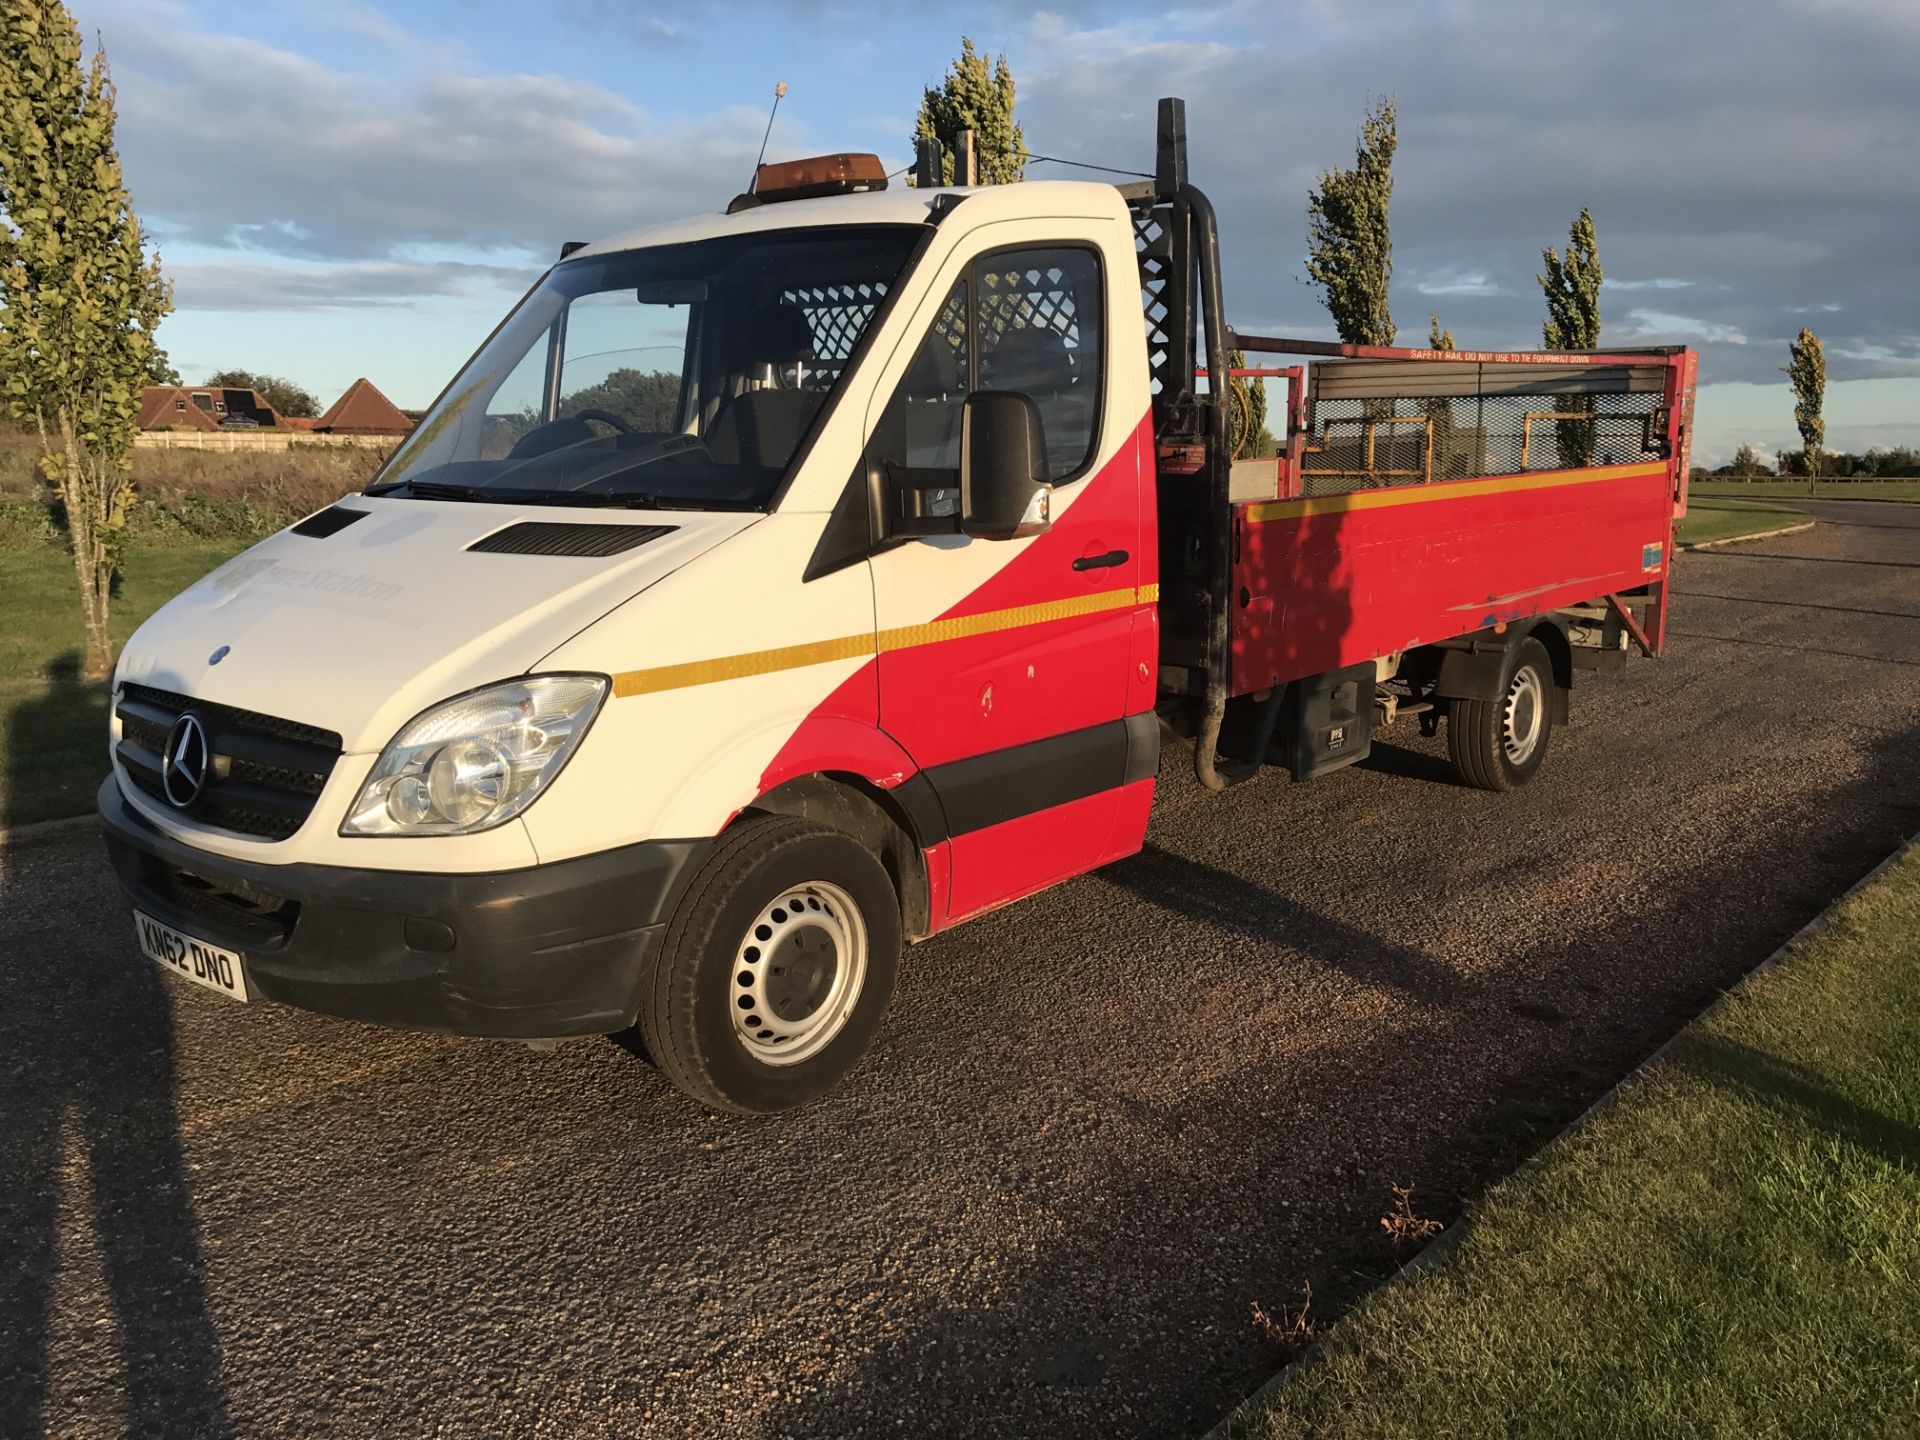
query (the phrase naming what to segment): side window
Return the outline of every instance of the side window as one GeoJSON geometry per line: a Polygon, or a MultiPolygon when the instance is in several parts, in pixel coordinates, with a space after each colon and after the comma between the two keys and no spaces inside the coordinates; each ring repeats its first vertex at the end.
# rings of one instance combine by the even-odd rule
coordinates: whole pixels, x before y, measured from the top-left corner
{"type": "Polygon", "coordinates": [[[1052,479],[1062,481],[1084,469],[1097,443],[1103,372],[1101,275],[1095,254],[1080,248],[1053,247],[1000,252],[981,258],[948,295],[877,424],[868,457],[884,467],[902,496],[904,514],[952,515],[957,492],[961,410],[967,395],[977,389],[1018,391],[1031,397],[1041,411],[1052,479]]]}
{"type": "Polygon", "coordinates": [[[984,258],[975,265],[974,338],[981,389],[1012,391],[1031,396],[1041,412],[1052,479],[1059,482],[1078,473],[1092,458],[1097,441],[1103,373],[1103,301],[1099,264],[1093,252],[1076,247],[1004,252],[984,258]]]}
{"type": "Polygon", "coordinates": [[[956,470],[959,462],[959,425],[962,405],[971,388],[967,317],[968,281],[962,280],[949,293],[933,325],[917,349],[875,432],[875,454],[896,466],[919,470],[956,470]]]}

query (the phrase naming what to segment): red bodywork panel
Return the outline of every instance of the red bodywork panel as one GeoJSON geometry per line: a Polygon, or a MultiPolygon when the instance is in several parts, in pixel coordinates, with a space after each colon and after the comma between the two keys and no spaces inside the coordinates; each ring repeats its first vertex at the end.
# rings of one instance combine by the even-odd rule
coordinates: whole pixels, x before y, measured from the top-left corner
{"type": "Polygon", "coordinates": [[[1663,580],[1670,555],[1673,494],[1667,462],[1653,462],[1359,491],[1311,498],[1256,502],[1234,506],[1231,691],[1245,693],[1663,580]]]}

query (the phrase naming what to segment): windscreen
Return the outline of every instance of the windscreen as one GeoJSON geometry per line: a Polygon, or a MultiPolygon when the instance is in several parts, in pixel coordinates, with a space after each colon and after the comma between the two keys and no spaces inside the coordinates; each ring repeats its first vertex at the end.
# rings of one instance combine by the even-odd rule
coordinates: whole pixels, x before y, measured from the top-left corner
{"type": "Polygon", "coordinates": [[[859,340],[908,260],[920,227],[865,226],[775,231],[585,257],[560,263],[534,289],[455,380],[368,492],[418,498],[677,508],[762,508],[770,501],[807,436],[831,401],[859,340]]]}

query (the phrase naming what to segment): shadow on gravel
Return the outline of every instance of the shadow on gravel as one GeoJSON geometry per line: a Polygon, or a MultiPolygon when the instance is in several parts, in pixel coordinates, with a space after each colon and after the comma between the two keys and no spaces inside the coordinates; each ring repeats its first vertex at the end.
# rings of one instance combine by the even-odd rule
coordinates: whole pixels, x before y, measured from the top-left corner
{"type": "MultiPolygon", "coordinates": [[[[1111,1183],[1061,1219],[1058,1241],[1004,1276],[990,1303],[928,1304],[842,1384],[777,1417],[776,1432],[806,1437],[868,1435],[878,1415],[914,1434],[1153,1436],[1200,1432],[1283,1364],[1250,1321],[1251,1302],[1290,1309],[1310,1281],[1314,1317],[1324,1327],[1412,1255],[1395,1249],[1380,1229],[1397,1185],[1414,1184],[1421,1214],[1448,1221],[1549,1139],[1920,824],[1920,723],[1876,740],[1859,776],[1688,874],[1666,878],[1649,855],[1644,888],[1621,899],[1606,921],[1481,965],[1390,945],[1244,877],[1154,848],[1099,875],[1173,914],[1263,942],[1272,997],[1311,993],[1307,973],[1326,969],[1350,977],[1381,1002],[1413,998],[1418,1008],[1384,1004],[1365,1044],[1319,1051],[1308,1065],[1220,1064],[1171,1104],[1151,1104],[1129,1090],[1131,1048],[1152,1043],[1154,1016],[1115,1040],[1111,1071],[1062,1076],[1061,1083],[1107,1111],[1113,1131],[1111,1183]]],[[[1816,1112],[1844,1133],[1896,1153],[1915,1139],[1802,1084],[1789,1071],[1738,1069],[1774,1102],[1816,1112]]],[[[1558,874],[1546,863],[1486,892],[1487,903],[1520,916],[1556,901],[1558,874]]],[[[1243,991],[1249,950],[1167,956],[1216,993],[1243,991]]]]}
{"type": "MultiPolygon", "coordinates": [[[[62,1261],[59,1230],[63,1191],[85,1190],[88,1204],[71,1197],[64,1209],[90,1224],[113,1314],[124,1381],[124,1431],[131,1435],[223,1436],[229,1433],[195,1216],[184,1170],[174,1099],[174,1046],[170,999],[158,969],[141,961],[121,916],[103,917],[100,942],[76,947],[55,945],[51,920],[39,909],[52,887],[36,873],[36,841],[0,846],[0,1435],[27,1440],[49,1433],[46,1418],[55,1273],[62,1261]]],[[[13,717],[12,756],[28,754],[21,736],[45,730],[48,718],[27,704],[13,717]]],[[[25,777],[15,775],[9,793],[22,794],[25,777]]]]}
{"type": "Polygon", "coordinates": [[[1448,1006],[1474,985],[1469,978],[1417,951],[1385,943],[1334,918],[1317,914],[1275,891],[1167,851],[1149,841],[1139,854],[1103,869],[1101,877],[1140,898],[1194,922],[1263,941],[1279,941],[1364,984],[1387,988],[1423,1005],[1448,1006]]]}
{"type": "Polygon", "coordinates": [[[1450,763],[1442,757],[1403,746],[1382,738],[1376,731],[1368,756],[1356,763],[1354,768],[1457,789],[1460,783],[1450,763]]]}
{"type": "Polygon", "coordinates": [[[1697,552],[1719,559],[1735,559],[1743,561],[1784,561],[1879,568],[1920,569],[1920,562],[1882,560],[1840,556],[1820,556],[1747,550],[1737,553],[1722,551],[1697,552]]]}
{"type": "Polygon", "coordinates": [[[1855,651],[1840,650],[1830,646],[1774,641],[1748,636],[1727,636],[1670,627],[1668,634],[1677,638],[1704,640],[1727,644],[1839,658],[1870,661],[1875,663],[1908,667],[1920,667],[1920,661],[1855,651]]]}

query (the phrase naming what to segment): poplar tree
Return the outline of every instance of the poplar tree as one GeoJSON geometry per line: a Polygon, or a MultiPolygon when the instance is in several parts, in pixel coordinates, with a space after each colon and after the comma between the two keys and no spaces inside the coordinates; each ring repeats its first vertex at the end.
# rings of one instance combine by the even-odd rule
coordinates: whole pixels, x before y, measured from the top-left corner
{"type": "Polygon", "coordinates": [[[931,137],[941,145],[941,184],[953,183],[956,156],[964,130],[974,131],[980,184],[1000,184],[1021,181],[1029,153],[1021,127],[1015,122],[1015,81],[1003,53],[990,67],[986,57],[977,53],[970,38],[962,37],[962,54],[953,63],[939,87],[924,90],[912,143],[931,137]]]}
{"type": "Polygon", "coordinates": [[[84,676],[104,679],[115,658],[109,627],[110,592],[128,512],[135,498],[129,463],[142,386],[155,362],[154,328],[171,306],[157,257],[148,259],[114,146],[115,94],[103,51],[86,60],[76,23],[60,0],[0,0],[0,246],[0,371],[10,412],[39,435],[41,472],[63,512],[81,600],[85,633],[84,676]]]}
{"type": "MultiPolygon", "coordinates": [[[[1542,250],[1545,273],[1536,277],[1545,295],[1547,317],[1543,325],[1543,341],[1549,350],[1583,350],[1597,348],[1602,327],[1599,298],[1603,275],[1598,255],[1595,229],[1589,210],[1584,206],[1569,229],[1569,242],[1562,256],[1550,246],[1542,250]]],[[[1592,464],[1597,426],[1591,419],[1558,422],[1556,426],[1561,464],[1580,466],[1592,464]]],[[[1592,410],[1592,399],[1563,401],[1563,409],[1592,410]]]]}
{"type": "MultiPolygon", "coordinates": [[[[1273,456],[1277,450],[1277,442],[1267,426],[1268,398],[1264,381],[1257,377],[1230,377],[1229,382],[1231,428],[1235,458],[1273,456]]],[[[1249,369],[1245,352],[1237,349],[1229,352],[1229,370],[1249,369]]]]}
{"type": "Polygon", "coordinates": [[[1309,252],[1305,266],[1311,282],[1320,288],[1342,340],[1351,344],[1390,345],[1397,334],[1388,308],[1392,261],[1389,214],[1392,185],[1392,163],[1397,143],[1397,100],[1391,94],[1375,103],[1362,123],[1352,168],[1323,171],[1319,186],[1309,196],[1309,252]]]}
{"type": "MultiPolygon", "coordinates": [[[[1436,478],[1454,478],[1455,456],[1460,447],[1457,442],[1450,399],[1435,397],[1427,401],[1426,412],[1431,423],[1432,471],[1436,478]]],[[[1441,329],[1436,312],[1430,312],[1429,350],[1451,352],[1457,348],[1450,329],[1441,329]]]]}
{"type": "Polygon", "coordinates": [[[1814,493],[1817,483],[1821,447],[1824,440],[1824,423],[1822,415],[1826,377],[1824,346],[1811,329],[1803,328],[1798,337],[1789,347],[1790,363],[1785,369],[1795,394],[1794,418],[1803,442],[1803,462],[1809,481],[1809,494],[1814,493]]]}
{"type": "Polygon", "coordinates": [[[1604,275],[1598,257],[1595,228],[1588,209],[1583,208],[1569,230],[1569,243],[1563,256],[1549,246],[1542,251],[1546,274],[1535,277],[1544,291],[1548,316],[1542,327],[1545,347],[1556,350],[1588,350],[1598,346],[1601,327],[1599,296],[1604,275]]]}

